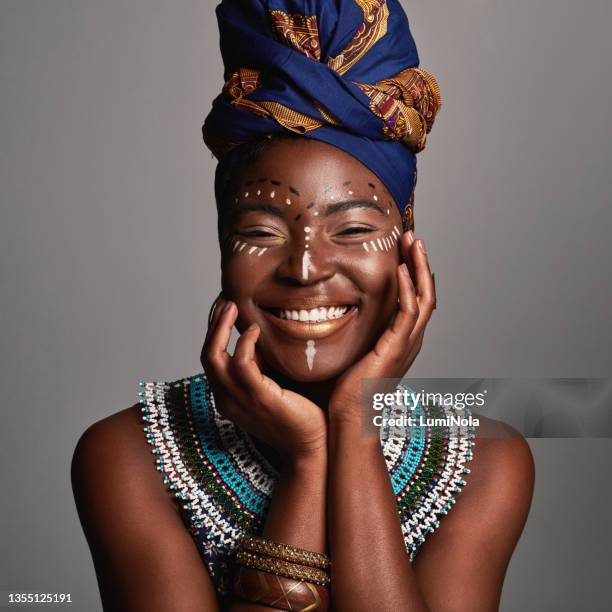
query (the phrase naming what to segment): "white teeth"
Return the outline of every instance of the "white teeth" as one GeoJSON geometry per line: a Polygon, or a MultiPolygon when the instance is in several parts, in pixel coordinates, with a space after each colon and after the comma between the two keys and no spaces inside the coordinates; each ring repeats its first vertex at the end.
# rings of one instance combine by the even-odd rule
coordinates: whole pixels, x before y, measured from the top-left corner
{"type": "Polygon", "coordinates": [[[321,307],[308,310],[304,309],[298,310],[280,310],[279,317],[283,319],[305,322],[319,322],[338,318],[344,315],[349,310],[349,306],[333,306],[328,308],[324,307],[321,307]]]}

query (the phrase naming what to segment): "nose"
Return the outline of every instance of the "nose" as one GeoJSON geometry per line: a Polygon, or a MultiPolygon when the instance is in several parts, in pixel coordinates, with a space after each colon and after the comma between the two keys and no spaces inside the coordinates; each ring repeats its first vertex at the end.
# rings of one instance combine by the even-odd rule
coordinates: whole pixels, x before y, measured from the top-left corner
{"type": "Polygon", "coordinates": [[[336,272],[336,264],[323,245],[317,245],[315,241],[311,241],[300,244],[294,244],[288,248],[286,256],[276,270],[276,275],[278,279],[290,284],[304,286],[314,285],[333,277],[336,272]]]}

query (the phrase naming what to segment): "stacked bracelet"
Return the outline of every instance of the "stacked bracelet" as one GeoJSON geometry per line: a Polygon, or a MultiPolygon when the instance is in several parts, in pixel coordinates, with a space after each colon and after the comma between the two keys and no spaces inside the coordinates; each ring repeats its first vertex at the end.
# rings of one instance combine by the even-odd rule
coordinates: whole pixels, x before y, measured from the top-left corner
{"type": "Polygon", "coordinates": [[[238,551],[236,559],[238,564],[247,567],[261,570],[296,580],[303,580],[326,586],[330,581],[329,575],[323,570],[289,562],[285,560],[272,557],[262,556],[246,551],[238,551]]]}
{"type": "Polygon", "coordinates": [[[315,568],[325,569],[329,568],[330,564],[329,558],[324,554],[302,549],[286,544],[275,542],[262,537],[250,536],[245,536],[240,541],[241,549],[255,553],[259,553],[264,555],[315,568]]]}
{"type": "Polygon", "coordinates": [[[255,602],[286,610],[316,610],[323,612],[328,609],[328,592],[324,587],[330,583],[330,577],[327,570],[330,566],[329,558],[323,554],[272,541],[262,537],[246,536],[241,539],[236,558],[239,568],[234,580],[234,594],[240,597],[255,602]]]}

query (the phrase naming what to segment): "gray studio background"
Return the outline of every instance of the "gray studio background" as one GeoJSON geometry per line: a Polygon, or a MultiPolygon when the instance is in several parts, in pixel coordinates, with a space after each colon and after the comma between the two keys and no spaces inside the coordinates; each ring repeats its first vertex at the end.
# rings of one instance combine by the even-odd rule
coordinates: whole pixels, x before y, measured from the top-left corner
{"type": "MultiPolygon", "coordinates": [[[[0,450],[2,481],[0,591],[71,592],[75,610],[101,610],[92,562],[75,513],[69,481],[69,462],[77,438],[90,423],[135,403],[139,378],[172,380],[197,372],[207,312],[218,291],[218,257],[212,184],[214,163],[201,141],[200,125],[223,81],[212,2],[145,0],[0,0],[0,122],[2,411],[0,450]]],[[[425,152],[420,155],[416,207],[417,233],[426,239],[437,282],[439,307],[430,324],[425,346],[412,371],[419,377],[609,377],[612,371],[610,202],[611,106],[610,75],[612,4],[606,0],[445,0],[404,1],[424,66],[438,76],[445,102],[425,152]]],[[[503,610],[609,610],[609,550],[612,540],[605,517],[610,501],[611,439],[530,440],[537,464],[537,486],[529,522],[509,568],[502,603],[503,610]]]]}

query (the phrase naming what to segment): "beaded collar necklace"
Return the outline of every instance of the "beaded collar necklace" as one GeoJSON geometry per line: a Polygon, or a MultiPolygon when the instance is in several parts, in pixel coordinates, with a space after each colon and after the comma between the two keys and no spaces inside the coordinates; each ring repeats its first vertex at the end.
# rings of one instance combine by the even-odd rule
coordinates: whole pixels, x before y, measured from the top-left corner
{"type": "MultiPolygon", "coordinates": [[[[177,500],[185,522],[195,540],[220,596],[229,594],[229,571],[238,540],[244,534],[260,534],[278,475],[276,471],[255,446],[248,434],[220,415],[205,375],[199,374],[172,382],[140,382],[140,394],[146,437],[156,458],[156,467],[164,476],[164,483],[177,500]]],[[[413,425],[406,430],[390,427],[381,430],[381,443],[400,517],[406,549],[412,562],[428,534],[434,531],[456,501],[455,496],[467,482],[462,477],[470,471],[465,464],[471,460],[474,434],[470,425],[456,427],[452,432],[443,425],[413,425]]],[[[414,411],[415,420],[446,417],[457,409],[419,404],[414,411]]],[[[466,407],[460,414],[466,417],[471,414],[466,407]]]]}

